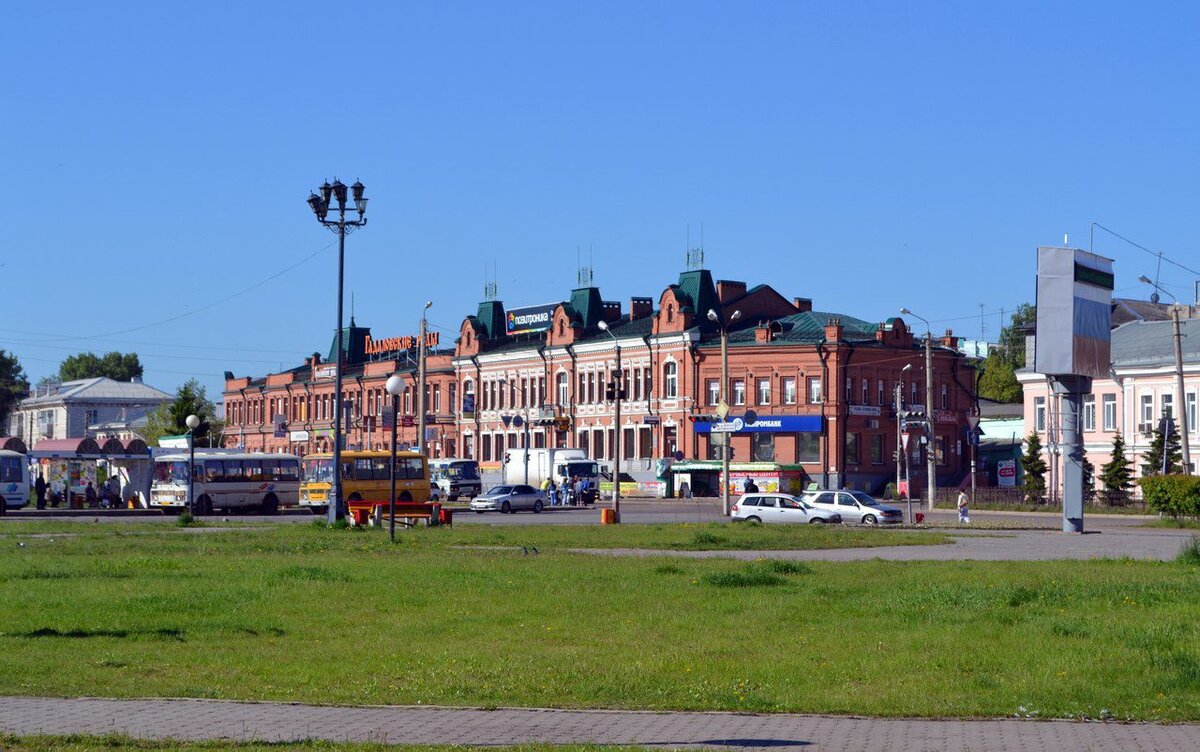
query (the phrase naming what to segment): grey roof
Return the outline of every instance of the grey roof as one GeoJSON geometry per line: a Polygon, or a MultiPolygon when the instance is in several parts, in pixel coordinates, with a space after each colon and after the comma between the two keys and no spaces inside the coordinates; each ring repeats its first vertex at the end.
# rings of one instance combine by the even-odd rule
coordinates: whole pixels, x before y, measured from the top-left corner
{"type": "Polygon", "coordinates": [[[1111,310],[1111,326],[1116,327],[1131,321],[1143,320],[1148,321],[1157,321],[1170,320],[1170,305],[1125,298],[1113,298],[1111,310]]]}
{"type": "MultiPolygon", "coordinates": [[[[1112,331],[1111,357],[1113,367],[1125,367],[1136,366],[1149,367],[1174,365],[1175,359],[1174,353],[1173,324],[1169,321],[1132,321],[1118,327],[1112,331]]],[[[1200,363],[1200,319],[1186,319],[1181,321],[1183,363],[1200,363]]]]}
{"type": "MultiPolygon", "coordinates": [[[[829,312],[806,311],[775,319],[781,329],[772,339],[772,343],[787,344],[816,344],[825,342],[825,328],[833,318],[840,319],[843,330],[843,340],[849,342],[874,342],[878,324],[867,322],[847,315],[829,312]]],[[[755,329],[757,325],[753,322],[747,322],[741,329],[729,332],[729,346],[752,345],[756,343],[755,329]]],[[[720,345],[719,333],[714,333],[702,342],[700,346],[711,346],[720,345]]]]}
{"type": "Polygon", "coordinates": [[[128,382],[118,381],[105,377],[63,382],[52,386],[50,393],[26,398],[20,403],[22,408],[71,402],[150,403],[162,403],[169,402],[174,398],[169,394],[140,382],[128,382]]]}
{"type": "Polygon", "coordinates": [[[999,418],[1016,418],[1023,417],[1024,404],[1020,402],[1014,403],[1004,403],[991,400],[984,398],[979,398],[978,403],[981,417],[994,419],[999,418]]]}

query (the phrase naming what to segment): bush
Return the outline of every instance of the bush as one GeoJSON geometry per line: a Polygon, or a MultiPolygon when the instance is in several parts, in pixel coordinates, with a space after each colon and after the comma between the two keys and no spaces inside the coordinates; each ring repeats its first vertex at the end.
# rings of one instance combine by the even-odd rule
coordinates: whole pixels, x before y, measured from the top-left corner
{"type": "Polygon", "coordinates": [[[176,523],[177,526],[181,527],[194,526],[199,524],[199,521],[195,520],[191,512],[185,510],[179,514],[176,523]]]}
{"type": "Polygon", "coordinates": [[[1138,480],[1148,509],[1152,511],[1178,519],[1180,517],[1200,517],[1200,477],[1183,475],[1158,475],[1144,477],[1138,480]]]}
{"type": "Polygon", "coordinates": [[[1200,565],[1200,536],[1193,535],[1184,545],[1177,556],[1176,561],[1180,563],[1192,565],[1200,565]]]}

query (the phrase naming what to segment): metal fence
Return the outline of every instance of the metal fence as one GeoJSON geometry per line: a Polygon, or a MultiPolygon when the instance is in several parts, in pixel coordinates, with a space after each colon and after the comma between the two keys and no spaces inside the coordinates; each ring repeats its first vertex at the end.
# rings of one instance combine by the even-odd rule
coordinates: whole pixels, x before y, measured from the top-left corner
{"type": "MultiPolygon", "coordinates": [[[[1028,499],[1024,490],[1018,487],[1001,488],[989,487],[976,489],[974,504],[980,508],[994,507],[998,508],[1011,507],[1015,508],[1044,507],[1045,511],[1057,511],[1061,509],[1061,499],[1050,499],[1044,494],[1035,500],[1028,499]]],[[[1089,501],[1085,502],[1085,510],[1100,512],[1105,510],[1140,511],[1146,511],[1144,499],[1130,497],[1122,503],[1111,503],[1098,493],[1089,501]]],[[[937,506],[947,506],[952,508],[957,504],[958,488],[938,488],[936,495],[937,506]]]]}

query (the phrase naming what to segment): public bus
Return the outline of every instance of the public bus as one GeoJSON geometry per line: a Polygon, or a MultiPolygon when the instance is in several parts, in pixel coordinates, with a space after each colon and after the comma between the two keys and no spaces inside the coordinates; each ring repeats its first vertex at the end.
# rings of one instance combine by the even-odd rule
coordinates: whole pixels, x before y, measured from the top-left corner
{"type": "Polygon", "coordinates": [[[469,459],[447,458],[439,458],[428,461],[431,484],[437,486],[440,497],[453,502],[461,497],[472,498],[479,495],[482,491],[479,465],[477,461],[469,459]]]}
{"type": "MultiPolygon", "coordinates": [[[[194,514],[210,514],[216,509],[240,509],[257,508],[262,514],[276,514],[281,507],[296,506],[299,494],[300,459],[296,455],[252,453],[216,453],[196,452],[194,470],[194,514]]],[[[183,510],[187,505],[188,481],[187,473],[188,454],[165,454],[155,458],[150,503],[151,507],[183,510]]]]}
{"type": "MultiPolygon", "coordinates": [[[[348,450],[341,452],[341,472],[342,496],[346,501],[373,500],[387,501],[389,494],[391,452],[348,450]]],[[[315,514],[327,514],[333,471],[333,453],[314,453],[303,457],[299,504],[315,514]]],[[[397,451],[396,456],[396,500],[427,503],[430,499],[430,485],[428,465],[424,456],[413,451],[397,451]]]]}
{"type": "Polygon", "coordinates": [[[28,463],[26,456],[18,452],[7,450],[0,450],[0,498],[6,509],[18,509],[28,504],[30,489],[30,481],[28,463]]]}

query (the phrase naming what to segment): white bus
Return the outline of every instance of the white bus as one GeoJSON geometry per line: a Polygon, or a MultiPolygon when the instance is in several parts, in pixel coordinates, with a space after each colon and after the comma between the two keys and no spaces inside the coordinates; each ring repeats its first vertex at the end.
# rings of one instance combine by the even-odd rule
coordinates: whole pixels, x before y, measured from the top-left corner
{"type": "MultiPolygon", "coordinates": [[[[257,508],[262,514],[276,514],[281,507],[297,506],[299,496],[300,460],[297,456],[284,454],[214,453],[196,452],[194,469],[194,512],[199,515],[210,514],[216,509],[238,509],[257,508]]],[[[187,506],[188,480],[187,476],[188,454],[167,454],[155,458],[155,469],[151,492],[151,507],[182,510],[187,506]]]]}
{"type": "Polygon", "coordinates": [[[18,509],[23,507],[28,503],[30,487],[28,460],[24,454],[8,450],[0,450],[0,497],[6,509],[18,509]]]}
{"type": "Polygon", "coordinates": [[[440,458],[428,460],[431,484],[437,487],[440,498],[454,501],[460,497],[473,498],[481,494],[481,480],[478,462],[470,459],[440,458]]]}

